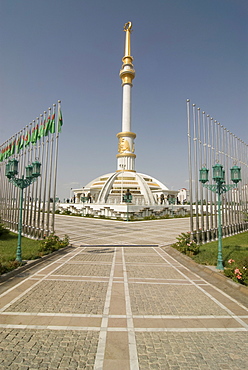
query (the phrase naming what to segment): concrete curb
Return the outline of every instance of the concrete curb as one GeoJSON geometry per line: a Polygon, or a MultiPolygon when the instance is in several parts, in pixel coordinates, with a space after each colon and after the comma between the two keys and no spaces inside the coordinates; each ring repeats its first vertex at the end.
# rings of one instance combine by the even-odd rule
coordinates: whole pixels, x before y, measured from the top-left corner
{"type": "Polygon", "coordinates": [[[4,274],[0,275],[0,283],[6,281],[11,278],[37,265],[47,261],[47,260],[52,259],[58,255],[63,254],[73,247],[71,246],[73,245],[67,245],[69,246],[60,249],[49,254],[43,256],[34,260],[28,260],[24,261],[27,262],[23,265],[11,271],[4,274]]]}
{"type": "Polygon", "coordinates": [[[188,256],[183,254],[174,248],[170,246],[162,247],[164,251],[165,251],[181,263],[186,267],[190,268],[190,270],[196,273],[206,280],[232,296],[234,298],[240,301],[244,304],[248,306],[248,287],[237,283],[232,280],[224,275],[221,271],[213,270],[212,266],[210,267],[203,265],[197,263],[188,256]]]}

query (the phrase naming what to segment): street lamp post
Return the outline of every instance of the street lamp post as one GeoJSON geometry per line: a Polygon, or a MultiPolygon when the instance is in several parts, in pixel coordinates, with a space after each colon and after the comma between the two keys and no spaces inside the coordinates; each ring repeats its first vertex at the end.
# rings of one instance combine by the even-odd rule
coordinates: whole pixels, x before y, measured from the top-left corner
{"type": "Polygon", "coordinates": [[[218,207],[218,246],[217,269],[222,270],[224,269],[223,263],[222,248],[222,235],[221,212],[221,194],[226,192],[232,189],[237,187],[237,183],[241,180],[241,168],[235,165],[230,169],[231,173],[231,179],[234,184],[225,184],[225,171],[220,163],[218,163],[212,167],[213,171],[213,180],[217,183],[214,185],[206,184],[208,181],[208,174],[209,170],[205,167],[200,168],[200,177],[199,181],[203,184],[203,186],[210,190],[214,192],[218,195],[217,203],[218,207]]]}
{"type": "Polygon", "coordinates": [[[37,161],[33,162],[32,165],[28,165],[26,168],[26,179],[23,174],[21,178],[16,177],[18,173],[18,162],[15,158],[7,162],[5,170],[5,174],[9,181],[19,188],[20,188],[20,203],[19,212],[18,235],[18,242],[16,254],[16,261],[21,263],[22,261],[21,235],[22,233],[22,223],[23,201],[23,189],[28,187],[30,185],[41,175],[40,171],[41,163],[37,161]]]}

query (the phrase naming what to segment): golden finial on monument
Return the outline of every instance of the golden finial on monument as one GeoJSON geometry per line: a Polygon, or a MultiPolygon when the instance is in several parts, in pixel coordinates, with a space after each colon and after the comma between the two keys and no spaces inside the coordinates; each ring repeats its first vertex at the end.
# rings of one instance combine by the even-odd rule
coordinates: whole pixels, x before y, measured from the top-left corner
{"type": "Polygon", "coordinates": [[[125,23],[124,28],[124,30],[126,33],[125,47],[125,51],[124,56],[131,56],[131,48],[130,35],[132,31],[132,24],[129,20],[129,22],[125,23]]]}
{"type": "Polygon", "coordinates": [[[131,32],[132,32],[132,24],[129,20],[129,22],[125,23],[124,27],[124,31],[128,31],[127,30],[131,32]]]}

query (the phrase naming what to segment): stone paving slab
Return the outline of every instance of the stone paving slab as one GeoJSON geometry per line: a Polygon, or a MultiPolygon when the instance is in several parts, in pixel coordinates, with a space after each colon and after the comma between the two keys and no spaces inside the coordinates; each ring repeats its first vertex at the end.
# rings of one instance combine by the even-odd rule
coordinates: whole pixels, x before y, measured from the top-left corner
{"type": "Polygon", "coordinates": [[[43,369],[93,369],[94,365],[98,342],[98,332],[90,331],[81,331],[43,330],[27,329],[23,330],[13,329],[5,329],[1,336],[1,348],[4,348],[0,352],[0,369],[43,369]]]}
{"type": "Polygon", "coordinates": [[[80,276],[109,276],[111,268],[111,264],[107,265],[89,264],[74,264],[70,263],[70,264],[65,265],[60,268],[56,270],[56,273],[52,275],[61,275],[80,276]]]}
{"type": "Polygon", "coordinates": [[[183,279],[182,275],[172,267],[164,263],[164,266],[159,266],[161,265],[155,267],[154,265],[142,266],[136,264],[134,266],[129,264],[127,267],[127,273],[129,278],[134,278],[147,279],[151,278],[156,279],[171,279],[169,280],[178,279],[183,279]]]}
{"type": "Polygon", "coordinates": [[[148,256],[144,255],[126,255],[125,258],[125,262],[128,263],[146,263],[153,264],[160,263],[164,263],[163,259],[160,256],[156,255],[157,256],[151,255],[149,254],[148,256]]]}
{"type": "Polygon", "coordinates": [[[90,246],[73,248],[67,255],[59,256],[56,261],[49,262],[39,269],[30,272],[22,279],[16,277],[16,283],[12,282],[9,288],[3,289],[0,298],[0,369],[92,369],[97,370],[180,369],[246,369],[248,361],[248,308],[231,297],[185,266],[158,246],[124,246],[90,246]]]}
{"type": "Polygon", "coordinates": [[[71,260],[74,261],[90,261],[94,262],[98,261],[105,262],[111,262],[113,257],[113,255],[111,254],[106,255],[104,254],[81,254],[76,256],[71,260]]]}
{"type": "Polygon", "coordinates": [[[129,286],[129,290],[131,301],[132,310],[133,314],[156,315],[162,314],[165,315],[192,315],[196,316],[201,315],[225,315],[227,312],[220,307],[196,287],[191,285],[185,285],[181,286],[181,284],[177,285],[171,284],[172,285],[156,284],[131,284],[129,286]]]}
{"type": "Polygon", "coordinates": [[[24,296],[8,307],[6,311],[21,312],[47,312],[79,313],[102,314],[104,305],[107,287],[107,283],[71,281],[53,281],[45,280],[47,281],[42,281],[24,296]]]}
{"type": "Polygon", "coordinates": [[[142,255],[142,253],[145,253],[147,255],[149,253],[156,255],[157,255],[153,248],[147,248],[149,247],[144,248],[140,247],[137,249],[137,247],[133,247],[129,246],[131,247],[125,247],[124,250],[126,256],[130,254],[130,253],[139,254],[137,255],[142,255]]]}
{"type": "Polygon", "coordinates": [[[217,369],[232,369],[236,368],[246,370],[247,368],[247,356],[243,354],[248,352],[247,333],[211,332],[213,333],[203,332],[189,333],[185,332],[163,333],[158,332],[154,333],[142,332],[144,333],[136,333],[136,337],[139,363],[141,369],[206,369],[210,370],[217,369]]]}

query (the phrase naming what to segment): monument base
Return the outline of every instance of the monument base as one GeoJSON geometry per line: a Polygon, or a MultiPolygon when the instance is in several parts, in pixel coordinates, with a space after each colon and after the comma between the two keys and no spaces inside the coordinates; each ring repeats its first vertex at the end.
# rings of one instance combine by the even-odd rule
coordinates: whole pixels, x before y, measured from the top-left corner
{"type": "Polygon", "coordinates": [[[145,206],[135,205],[131,203],[127,204],[123,204],[107,205],[92,203],[77,204],[73,203],[57,203],[56,210],[61,214],[70,214],[74,215],[101,218],[106,218],[118,220],[127,220],[127,216],[129,220],[140,220],[146,218],[150,218],[152,219],[165,217],[182,217],[188,215],[190,210],[188,205],[150,205],[145,206]]]}

